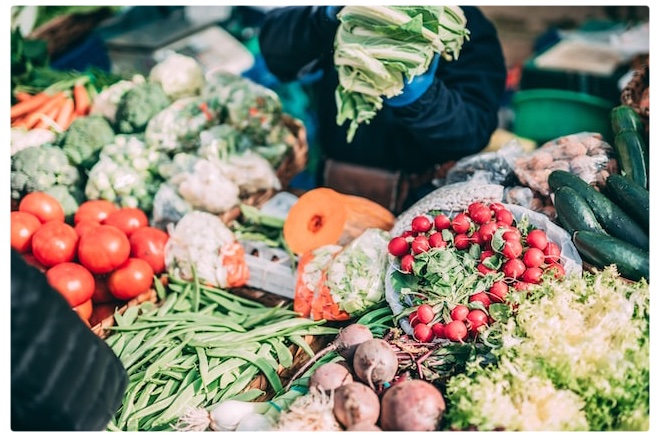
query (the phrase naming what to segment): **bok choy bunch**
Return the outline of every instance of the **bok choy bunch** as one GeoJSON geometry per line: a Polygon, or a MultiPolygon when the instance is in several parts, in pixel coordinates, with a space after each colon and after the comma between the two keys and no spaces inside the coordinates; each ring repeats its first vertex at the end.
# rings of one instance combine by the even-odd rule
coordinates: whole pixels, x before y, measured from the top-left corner
{"type": "Polygon", "coordinates": [[[360,123],[368,123],[382,107],[384,97],[394,97],[402,92],[405,80],[409,80],[426,72],[436,52],[448,60],[457,59],[463,43],[469,36],[463,11],[458,6],[346,6],[337,14],[340,24],[335,39],[334,63],[339,75],[339,83],[335,95],[338,109],[337,124],[342,125],[345,121],[350,120],[347,142],[351,142],[360,123]]]}

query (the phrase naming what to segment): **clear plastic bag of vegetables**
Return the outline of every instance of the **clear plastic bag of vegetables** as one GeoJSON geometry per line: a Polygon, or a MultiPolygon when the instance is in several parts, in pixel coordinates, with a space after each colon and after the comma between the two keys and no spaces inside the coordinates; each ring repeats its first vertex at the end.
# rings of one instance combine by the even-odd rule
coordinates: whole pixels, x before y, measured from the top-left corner
{"type": "Polygon", "coordinates": [[[429,210],[409,219],[407,227],[393,234],[388,246],[389,258],[385,282],[386,298],[402,329],[420,341],[464,341],[470,336],[476,337],[493,323],[502,321],[516,301],[516,295],[544,279],[544,275],[560,276],[582,274],[582,261],[567,232],[550,221],[548,217],[517,205],[497,203],[473,202],[467,209],[456,211],[429,210]]]}

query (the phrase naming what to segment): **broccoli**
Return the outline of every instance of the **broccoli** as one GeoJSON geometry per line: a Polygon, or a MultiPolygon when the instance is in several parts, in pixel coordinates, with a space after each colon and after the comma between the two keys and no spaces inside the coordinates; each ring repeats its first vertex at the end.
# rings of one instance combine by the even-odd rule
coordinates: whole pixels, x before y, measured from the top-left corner
{"type": "Polygon", "coordinates": [[[19,151],[11,157],[11,198],[18,200],[28,193],[35,191],[45,191],[53,186],[60,185],[75,190],[81,182],[81,175],[77,167],[71,164],[65,152],[58,147],[51,144],[45,144],[37,147],[30,147],[19,151]]]}
{"type": "Polygon", "coordinates": [[[99,115],[88,115],[90,116],[80,117],[75,119],[60,139],[59,144],[71,161],[73,163],[85,169],[90,169],[98,159],[99,153],[103,146],[113,141],[115,135],[112,127],[108,121],[103,117],[99,115]]]}
{"type": "Polygon", "coordinates": [[[170,100],[164,91],[161,85],[157,83],[145,82],[130,89],[123,94],[117,106],[117,110],[115,116],[115,128],[118,133],[123,133],[127,134],[143,132],[146,128],[147,124],[152,117],[170,105],[170,100]]]}

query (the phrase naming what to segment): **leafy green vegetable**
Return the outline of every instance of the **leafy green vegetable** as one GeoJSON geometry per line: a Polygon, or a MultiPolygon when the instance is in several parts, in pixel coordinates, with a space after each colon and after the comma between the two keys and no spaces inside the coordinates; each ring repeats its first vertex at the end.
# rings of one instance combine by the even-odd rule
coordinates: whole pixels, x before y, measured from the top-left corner
{"type": "Polygon", "coordinates": [[[341,22],[336,35],[334,61],[339,77],[339,84],[336,90],[337,113],[337,124],[342,125],[346,120],[351,120],[347,140],[351,142],[359,124],[368,123],[382,107],[384,97],[392,97],[401,94],[405,81],[424,73],[428,68],[435,54],[440,54],[447,59],[457,58],[464,41],[470,33],[465,27],[466,21],[461,8],[453,6],[345,6],[337,16],[341,22]]]}
{"type": "Polygon", "coordinates": [[[500,361],[496,367],[472,366],[468,372],[449,381],[447,391],[449,404],[447,420],[451,426],[462,428],[468,423],[483,429],[504,428],[508,430],[555,429],[585,430],[585,422],[589,430],[610,431],[648,430],[649,424],[650,401],[649,286],[645,281],[633,282],[623,280],[612,266],[601,272],[585,272],[582,277],[574,275],[562,281],[548,279],[533,289],[530,296],[520,300],[515,316],[501,326],[502,348],[496,351],[500,361]]]}

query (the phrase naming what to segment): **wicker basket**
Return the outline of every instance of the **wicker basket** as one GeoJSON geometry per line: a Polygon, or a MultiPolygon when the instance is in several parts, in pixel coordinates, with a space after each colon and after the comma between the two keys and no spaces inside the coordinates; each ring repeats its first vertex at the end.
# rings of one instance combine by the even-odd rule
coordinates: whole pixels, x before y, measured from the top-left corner
{"type": "MultiPolygon", "coordinates": [[[[295,140],[290,151],[285,157],[278,167],[276,171],[277,176],[280,181],[282,189],[287,189],[292,179],[299,173],[305,169],[308,159],[308,146],[306,133],[306,129],[301,121],[286,114],[282,116],[282,123],[290,130],[293,135],[295,140]]],[[[270,189],[268,190],[262,190],[241,201],[243,203],[252,206],[259,207],[273,196],[277,190],[270,189]]],[[[226,223],[230,223],[235,220],[240,216],[240,208],[237,206],[219,216],[226,223]]]]}
{"type": "MultiPolygon", "coordinates": [[[[156,290],[153,288],[148,291],[139,295],[125,303],[116,310],[121,316],[130,307],[135,306],[148,301],[156,303],[157,301],[157,295],[156,290]]],[[[113,313],[94,324],[91,329],[96,335],[103,339],[107,338],[111,331],[107,329],[115,325],[114,313],[113,313]]],[[[94,318],[94,313],[91,317],[94,318]]]]}

